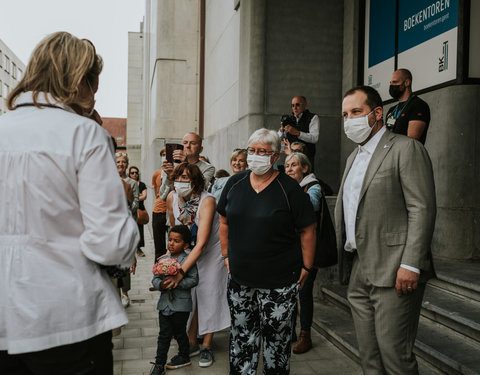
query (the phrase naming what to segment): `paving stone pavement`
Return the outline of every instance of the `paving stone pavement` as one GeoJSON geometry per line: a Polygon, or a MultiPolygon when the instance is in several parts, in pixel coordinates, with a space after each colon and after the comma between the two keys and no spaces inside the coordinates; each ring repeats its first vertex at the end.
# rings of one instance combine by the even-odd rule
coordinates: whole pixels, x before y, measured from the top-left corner
{"type": "MultiPolygon", "coordinates": [[[[155,307],[159,296],[159,292],[150,292],[148,289],[151,284],[154,253],[153,242],[148,227],[145,227],[145,257],[137,258],[137,268],[136,275],[132,276],[131,289],[129,293],[131,304],[126,310],[130,321],[122,330],[120,335],[113,338],[114,348],[113,352],[114,360],[114,375],[148,375],[155,357],[158,331],[158,312],[155,307]]],[[[307,353],[300,355],[292,354],[291,363],[291,375],[310,375],[314,374],[333,375],[361,375],[361,368],[318,333],[312,330],[312,338],[314,347],[307,353]]],[[[216,359],[213,365],[207,368],[199,368],[198,363],[199,356],[192,357],[192,365],[179,370],[167,370],[167,374],[180,375],[202,374],[207,375],[228,374],[228,345],[229,331],[225,330],[215,334],[213,341],[213,351],[216,359]]],[[[168,356],[170,358],[177,353],[178,348],[175,340],[172,340],[168,356]]],[[[261,375],[261,369],[257,372],[261,375]]]]}

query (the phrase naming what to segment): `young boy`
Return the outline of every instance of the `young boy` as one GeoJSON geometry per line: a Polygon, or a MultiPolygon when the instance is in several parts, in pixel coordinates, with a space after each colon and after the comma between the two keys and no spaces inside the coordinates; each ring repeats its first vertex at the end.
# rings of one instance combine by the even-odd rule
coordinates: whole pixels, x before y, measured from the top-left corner
{"type": "MultiPolygon", "coordinates": [[[[154,288],[161,291],[161,295],[157,305],[159,312],[159,322],[160,330],[157,343],[157,353],[155,363],[151,370],[150,375],[161,375],[165,373],[164,368],[171,369],[175,369],[187,366],[191,364],[189,354],[189,343],[186,331],[186,326],[189,315],[192,310],[192,302],[190,289],[198,284],[198,271],[195,264],[185,275],[176,288],[171,290],[170,297],[167,290],[162,289],[163,275],[155,275],[152,281],[154,288]],[[171,358],[170,362],[166,363],[167,355],[172,337],[177,340],[179,348],[178,354],[171,358]]],[[[169,233],[168,249],[169,253],[166,257],[176,259],[181,265],[187,257],[186,251],[189,247],[191,239],[191,233],[187,226],[183,225],[177,225],[172,227],[169,233]]]]}

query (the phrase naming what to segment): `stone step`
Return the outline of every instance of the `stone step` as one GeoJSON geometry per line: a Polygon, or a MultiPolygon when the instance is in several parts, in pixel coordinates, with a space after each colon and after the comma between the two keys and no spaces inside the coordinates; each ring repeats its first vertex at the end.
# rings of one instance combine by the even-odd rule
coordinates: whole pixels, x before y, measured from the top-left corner
{"type": "MultiPolygon", "coordinates": [[[[480,345],[469,337],[461,334],[442,324],[437,323],[422,315],[420,321],[415,349],[419,358],[427,362],[443,373],[450,374],[480,374],[480,345]]],[[[321,289],[325,298],[324,302],[335,309],[335,313],[316,312],[315,319],[316,328],[326,335],[337,346],[344,345],[350,356],[358,356],[355,336],[346,298],[346,287],[338,285],[328,285],[321,289]],[[335,322],[336,318],[340,323],[335,322]]],[[[425,362],[422,367],[428,366],[425,362]]],[[[475,319],[472,323],[478,323],[475,319]]]]}
{"type": "Polygon", "coordinates": [[[478,276],[480,273],[480,262],[464,262],[460,261],[435,259],[435,270],[438,277],[429,281],[429,284],[452,292],[473,300],[480,302],[480,280],[478,276]]]}
{"type": "MultiPolygon", "coordinates": [[[[348,313],[336,303],[332,303],[331,300],[326,299],[318,303],[315,303],[315,313],[312,327],[319,332],[356,363],[360,363],[357,341],[356,340],[353,322],[350,314],[348,313]]],[[[449,373],[441,371],[419,357],[417,357],[420,375],[443,375],[449,373]]]]}
{"type": "Polygon", "coordinates": [[[415,346],[415,353],[435,366],[443,370],[448,374],[455,374],[476,375],[480,374],[480,346],[472,340],[442,325],[421,316],[415,346]]]}
{"type": "MultiPolygon", "coordinates": [[[[432,279],[427,285],[424,298],[422,305],[422,315],[436,322],[444,325],[480,343],[480,302],[455,293],[447,289],[437,287],[437,283],[432,283],[432,279]]],[[[346,299],[346,287],[339,285],[331,285],[327,288],[322,288],[322,292],[334,303],[345,310],[350,311],[346,299]]]]}
{"type": "Polygon", "coordinates": [[[444,325],[480,343],[480,302],[453,293],[447,290],[439,288],[429,283],[426,288],[422,306],[422,315],[436,322],[444,325]]]}

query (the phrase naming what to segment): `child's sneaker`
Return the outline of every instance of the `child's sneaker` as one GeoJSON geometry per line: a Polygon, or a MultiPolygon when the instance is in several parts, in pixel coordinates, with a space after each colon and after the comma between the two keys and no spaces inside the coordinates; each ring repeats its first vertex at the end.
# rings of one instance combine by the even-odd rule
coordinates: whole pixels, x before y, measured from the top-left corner
{"type": "Polygon", "coordinates": [[[163,375],[165,374],[165,370],[163,365],[161,365],[151,362],[153,365],[149,373],[149,375],[163,375]]]}
{"type": "Polygon", "coordinates": [[[182,355],[178,354],[171,358],[170,362],[167,363],[165,367],[168,369],[176,369],[184,367],[191,365],[191,363],[190,358],[181,356],[182,355]]]}
{"type": "Polygon", "coordinates": [[[207,367],[211,366],[214,360],[214,356],[212,350],[209,348],[205,347],[201,350],[200,355],[199,366],[202,367],[207,367]]]}

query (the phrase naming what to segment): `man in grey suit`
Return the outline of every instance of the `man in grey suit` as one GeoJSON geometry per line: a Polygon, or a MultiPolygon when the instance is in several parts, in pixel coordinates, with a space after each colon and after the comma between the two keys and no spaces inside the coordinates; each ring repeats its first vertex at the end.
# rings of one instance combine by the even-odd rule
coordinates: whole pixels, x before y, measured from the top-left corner
{"type": "Polygon", "coordinates": [[[359,86],[346,92],[342,106],[345,134],[358,145],[348,158],[335,209],[337,240],[339,247],[339,271],[341,280],[349,283],[347,296],[351,307],[364,374],[418,374],[418,368],[413,349],[426,281],[434,274],[430,248],[436,213],[435,189],[431,162],[427,152],[421,143],[413,139],[386,131],[383,121],[382,101],[377,91],[369,86],[359,86]]]}

